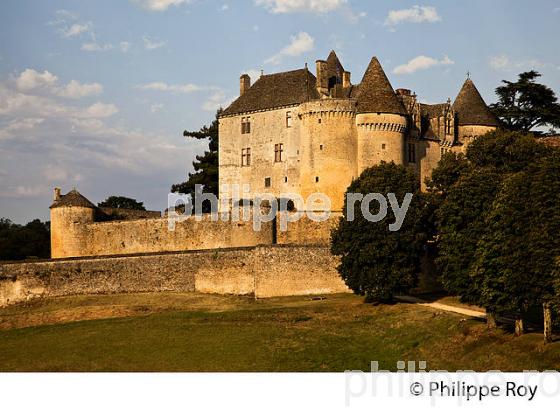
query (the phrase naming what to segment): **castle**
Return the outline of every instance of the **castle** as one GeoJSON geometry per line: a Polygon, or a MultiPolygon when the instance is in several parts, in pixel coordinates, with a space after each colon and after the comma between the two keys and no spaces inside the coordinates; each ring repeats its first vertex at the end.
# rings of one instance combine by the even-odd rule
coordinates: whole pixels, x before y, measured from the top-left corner
{"type": "Polygon", "coordinates": [[[96,293],[169,291],[250,294],[261,297],[330,293],[349,291],[336,269],[339,262],[329,251],[330,230],[339,222],[345,189],[366,168],[384,161],[392,161],[412,168],[423,183],[446,151],[461,152],[476,137],[496,128],[498,124],[470,79],[466,80],[454,102],[430,105],[419,103],[415,94],[402,88],[394,91],[377,59],[372,59],[360,83],[354,85],[335,53],[331,52],[326,61],[316,61],[316,77],[307,68],[262,76],[252,85],[248,74],[240,77],[240,96],[219,116],[219,165],[220,203],[232,207],[235,196],[224,187],[235,185],[251,187],[238,200],[252,200],[258,194],[269,194],[277,198],[294,193],[305,198],[314,193],[326,193],[331,199],[331,218],[319,223],[305,216],[289,223],[287,231],[280,229],[274,218],[255,230],[251,221],[217,218],[207,214],[200,220],[185,217],[169,230],[168,219],[157,212],[99,208],[74,189],[64,196],[56,188],[51,209],[51,257],[56,260],[0,265],[0,306],[35,297],[96,293]]]}
{"type": "Polygon", "coordinates": [[[251,221],[214,220],[207,214],[201,221],[189,218],[177,224],[174,230],[168,229],[168,221],[158,212],[138,212],[98,208],[75,190],[63,196],[57,189],[51,211],[51,245],[53,258],[135,254],[276,245],[307,245],[328,246],[331,227],[338,221],[346,188],[366,168],[385,161],[412,167],[422,182],[428,177],[445,151],[463,151],[472,139],[496,128],[498,124],[471,80],[466,80],[454,102],[431,105],[419,103],[415,94],[402,88],[394,91],[377,58],[372,59],[360,83],[354,85],[333,50],[326,60],[316,61],[317,75],[313,75],[307,68],[262,76],[252,86],[249,76],[245,74],[240,77],[240,96],[219,115],[219,175],[221,204],[234,205],[232,193],[223,187],[235,185],[251,187],[239,200],[252,200],[258,194],[266,193],[278,198],[284,195],[297,194],[305,198],[314,193],[324,193],[331,198],[331,219],[324,223],[313,222],[306,218],[290,223],[287,231],[280,231],[274,221],[264,223],[261,230],[254,231],[251,221]],[[108,220],[107,214],[119,214],[117,220],[108,220]]]}
{"type": "MultiPolygon", "coordinates": [[[[412,167],[423,185],[444,152],[462,152],[474,138],[498,127],[498,122],[485,103],[471,79],[465,81],[455,101],[432,105],[420,103],[416,95],[405,89],[394,90],[377,58],[373,57],[360,83],[352,84],[351,73],[345,70],[335,52],[331,51],[327,59],[316,61],[316,76],[306,68],[262,76],[253,84],[247,74],[240,76],[240,96],[219,116],[219,186],[241,185],[251,186],[244,199],[251,200],[255,194],[267,193],[277,197],[288,194],[298,194],[306,198],[317,191],[330,196],[332,210],[342,209],[345,190],[354,178],[358,177],[364,169],[384,161],[412,167]]],[[[228,190],[220,190],[221,200],[232,196],[228,190]]]]}

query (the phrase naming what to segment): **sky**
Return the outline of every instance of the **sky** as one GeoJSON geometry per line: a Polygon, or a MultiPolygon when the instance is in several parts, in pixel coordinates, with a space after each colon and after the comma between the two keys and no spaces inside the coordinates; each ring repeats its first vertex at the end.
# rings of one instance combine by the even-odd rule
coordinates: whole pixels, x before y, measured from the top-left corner
{"type": "Polygon", "coordinates": [[[270,73],[301,68],[307,63],[314,73],[316,59],[325,59],[332,48],[336,51],[346,70],[352,71],[352,83],[359,83],[371,58],[377,55],[394,88],[409,88],[416,92],[421,102],[438,104],[456,96],[468,72],[488,104],[495,101],[494,90],[503,79],[514,80],[519,72],[535,69],[543,75],[540,81],[560,94],[560,0],[436,0],[428,2],[397,0],[99,0],[68,1],[4,0],[0,2],[0,216],[21,224],[36,218],[48,221],[53,187],[61,187],[64,193],[75,187],[95,204],[112,195],[124,195],[144,202],[148,209],[163,210],[167,205],[167,195],[172,184],[185,180],[195,156],[204,153],[207,143],[182,137],[183,129],[196,130],[212,121],[219,106],[226,106],[239,95],[239,75],[248,72],[255,81],[261,70],[270,73]]]}

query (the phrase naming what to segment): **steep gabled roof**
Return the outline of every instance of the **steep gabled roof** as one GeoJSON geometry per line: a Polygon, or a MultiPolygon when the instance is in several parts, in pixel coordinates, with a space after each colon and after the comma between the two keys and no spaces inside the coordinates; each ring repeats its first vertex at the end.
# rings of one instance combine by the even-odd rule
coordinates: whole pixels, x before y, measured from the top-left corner
{"type": "Polygon", "coordinates": [[[497,119],[492,113],[484,101],[482,97],[471,79],[467,79],[463,85],[452,107],[457,114],[459,125],[469,125],[496,126],[500,125],[497,119]]]}
{"type": "Polygon", "coordinates": [[[291,71],[261,76],[243,95],[238,98],[227,108],[223,111],[222,116],[238,114],[245,112],[264,110],[273,108],[298,104],[311,100],[320,98],[316,88],[316,77],[306,68],[291,71]]]}
{"type": "Polygon", "coordinates": [[[357,113],[385,113],[405,115],[406,111],[400,100],[397,97],[390,83],[377,58],[373,57],[367,69],[359,86],[359,92],[357,98],[357,113]]]}
{"type": "Polygon", "coordinates": [[[60,199],[54,202],[49,208],[66,207],[74,207],[95,208],[97,207],[75,189],[73,189],[65,195],[62,195],[60,199]]]}
{"type": "Polygon", "coordinates": [[[428,104],[420,103],[420,107],[421,113],[422,116],[426,116],[429,118],[436,118],[442,116],[444,112],[447,107],[447,103],[432,104],[428,104]]]}

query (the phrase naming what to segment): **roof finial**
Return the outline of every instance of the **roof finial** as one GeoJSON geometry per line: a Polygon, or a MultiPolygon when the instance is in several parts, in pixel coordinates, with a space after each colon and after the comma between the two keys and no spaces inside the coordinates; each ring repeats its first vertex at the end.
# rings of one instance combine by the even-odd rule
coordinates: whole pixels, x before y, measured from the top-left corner
{"type": "Polygon", "coordinates": [[[466,75],[467,73],[467,79],[470,79],[470,73],[471,75],[470,71],[467,71],[466,75]]]}
{"type": "Polygon", "coordinates": [[[264,71],[262,68],[261,71],[260,76],[262,77],[264,75],[264,71]]]}

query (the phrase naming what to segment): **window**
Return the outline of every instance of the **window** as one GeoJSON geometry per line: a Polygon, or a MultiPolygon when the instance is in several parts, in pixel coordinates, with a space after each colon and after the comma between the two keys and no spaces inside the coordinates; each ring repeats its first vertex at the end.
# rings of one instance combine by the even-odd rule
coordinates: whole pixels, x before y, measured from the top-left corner
{"type": "Polygon", "coordinates": [[[451,119],[447,119],[446,124],[446,134],[451,134],[451,119]]]}
{"type": "Polygon", "coordinates": [[[281,143],[277,144],[275,144],[274,149],[274,155],[275,153],[274,160],[276,162],[282,162],[283,158],[283,144],[281,143]]]}
{"type": "Polygon", "coordinates": [[[265,188],[270,188],[271,186],[271,179],[270,177],[266,177],[264,181],[265,188]]]}
{"type": "Polygon", "coordinates": [[[386,147],[386,145],[384,142],[381,147],[384,151],[386,147]]]}
{"type": "Polygon", "coordinates": [[[251,129],[250,117],[242,117],[241,122],[241,132],[242,134],[246,134],[250,133],[251,129]]]}
{"type": "Polygon", "coordinates": [[[241,165],[244,166],[250,166],[251,164],[251,149],[249,148],[244,148],[243,150],[242,148],[241,161],[241,165]]]}
{"type": "Polygon", "coordinates": [[[284,182],[287,183],[288,181],[288,179],[286,175],[284,178],[284,182]]]}
{"type": "Polygon", "coordinates": [[[411,163],[415,163],[416,161],[416,157],[415,144],[413,143],[409,143],[408,146],[408,162],[411,163]]]}
{"type": "Polygon", "coordinates": [[[321,118],[319,118],[318,121],[319,124],[321,124],[321,118]]]}
{"type": "Polygon", "coordinates": [[[323,150],[323,144],[320,144],[319,148],[321,149],[319,150],[323,150]]]}
{"type": "Polygon", "coordinates": [[[318,183],[319,182],[319,178],[317,175],[315,178],[315,182],[318,183]]]}
{"type": "Polygon", "coordinates": [[[289,111],[287,112],[286,113],[286,127],[288,128],[292,127],[292,113],[293,112],[289,111]]]}

